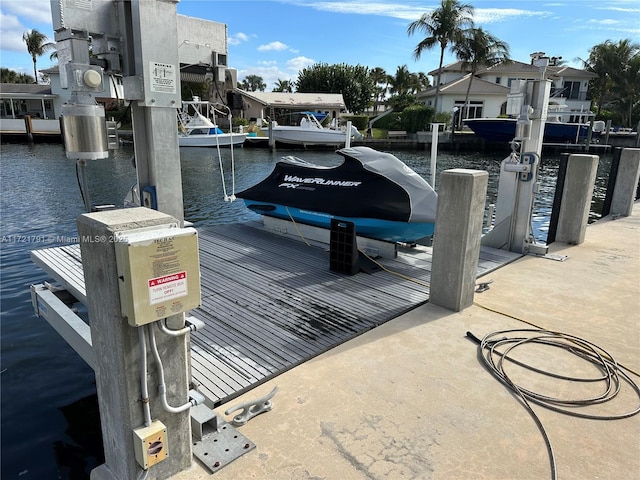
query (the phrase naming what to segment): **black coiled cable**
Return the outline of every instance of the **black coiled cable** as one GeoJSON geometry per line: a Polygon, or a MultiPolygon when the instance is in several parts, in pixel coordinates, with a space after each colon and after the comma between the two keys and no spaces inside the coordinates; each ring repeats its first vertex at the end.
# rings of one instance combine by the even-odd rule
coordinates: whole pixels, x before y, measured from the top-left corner
{"type": "Polygon", "coordinates": [[[557,480],[555,456],[550,440],[539,418],[531,407],[530,402],[537,404],[554,411],[581,418],[601,420],[613,420],[631,417],[640,412],[640,388],[610,354],[595,344],[575,336],[541,329],[515,329],[498,331],[488,334],[481,341],[469,331],[466,335],[479,344],[479,354],[488,370],[499,380],[515,393],[536,423],[545,441],[549,455],[552,479],[557,480]],[[592,378],[572,377],[553,373],[540,369],[511,358],[514,349],[531,344],[539,344],[563,349],[596,366],[602,375],[592,378]],[[583,399],[562,399],[536,393],[519,385],[513,381],[504,369],[505,360],[537,373],[558,379],[576,382],[604,382],[604,389],[601,394],[583,399]],[[579,412],[575,408],[604,403],[611,400],[620,392],[622,382],[629,385],[638,396],[639,404],[635,409],[623,413],[611,415],[599,415],[579,412]]]}

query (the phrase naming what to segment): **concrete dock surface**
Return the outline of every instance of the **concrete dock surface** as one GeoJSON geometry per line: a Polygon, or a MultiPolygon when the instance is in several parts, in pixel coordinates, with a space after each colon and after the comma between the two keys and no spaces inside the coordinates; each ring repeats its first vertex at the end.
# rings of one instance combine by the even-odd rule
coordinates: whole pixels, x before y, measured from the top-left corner
{"type": "MultiPolygon", "coordinates": [[[[600,347],[629,369],[640,373],[640,203],[635,204],[632,216],[598,221],[587,228],[586,240],[582,245],[551,244],[549,253],[568,257],[564,262],[528,255],[482,278],[493,280],[488,291],[475,294],[475,305],[457,314],[428,303],[280,375],[216,410],[221,416],[229,406],[262,396],[279,386],[271,411],[258,416],[238,429],[258,446],[212,476],[195,460],[192,468],[174,479],[297,479],[551,479],[549,454],[541,432],[521,401],[486,369],[480,360],[478,346],[465,335],[469,331],[481,338],[494,331],[533,328],[516,317],[552,331],[579,337],[600,347]]],[[[640,415],[614,420],[583,419],[533,405],[554,450],[558,479],[640,479],[640,415]]],[[[566,375],[593,377],[602,374],[597,367],[563,349],[540,344],[523,346],[513,356],[541,368],[566,375]]],[[[581,399],[600,394],[605,384],[554,380],[508,363],[505,368],[520,386],[554,397],[581,399]]],[[[607,403],[572,409],[601,417],[633,412],[640,404],[637,392],[623,379],[619,394],[607,403]]],[[[629,377],[638,384],[640,378],[632,373],[629,377]]]]}

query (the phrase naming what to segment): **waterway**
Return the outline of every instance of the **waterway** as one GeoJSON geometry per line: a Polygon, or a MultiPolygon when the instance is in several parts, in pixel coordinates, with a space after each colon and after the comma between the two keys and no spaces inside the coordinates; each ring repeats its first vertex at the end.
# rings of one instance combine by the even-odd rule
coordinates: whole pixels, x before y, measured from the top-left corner
{"type": "MultiPolygon", "coordinates": [[[[103,462],[102,447],[93,372],[44,320],[34,316],[28,286],[49,280],[46,274],[32,263],[29,256],[31,250],[73,242],[77,236],[75,220],[84,210],[73,161],[67,159],[60,144],[40,144],[30,145],[2,144],[0,171],[1,208],[0,238],[1,321],[0,325],[1,417],[1,445],[2,459],[0,476],[3,480],[50,479],[76,480],[89,478],[89,472],[103,462]]],[[[225,196],[254,184],[269,174],[277,160],[284,155],[296,155],[308,161],[329,165],[339,163],[342,158],[330,151],[280,151],[273,153],[260,149],[234,149],[235,176],[231,174],[231,150],[222,150],[222,169],[215,149],[194,149],[181,150],[181,160],[185,218],[197,226],[242,222],[260,217],[245,208],[242,202],[224,202],[225,196]]],[[[120,206],[136,178],[132,147],[123,147],[106,159],[89,162],[87,169],[91,201],[94,205],[113,204],[120,206]]],[[[536,240],[545,242],[558,168],[559,155],[542,158],[540,192],[535,203],[532,222],[536,240]]],[[[436,175],[449,168],[469,168],[487,170],[489,174],[487,204],[495,202],[500,163],[505,154],[452,154],[440,153],[436,175]]],[[[426,179],[430,179],[429,152],[399,151],[393,153],[426,179]]],[[[592,205],[591,220],[599,218],[610,162],[610,157],[602,157],[592,205]]]]}

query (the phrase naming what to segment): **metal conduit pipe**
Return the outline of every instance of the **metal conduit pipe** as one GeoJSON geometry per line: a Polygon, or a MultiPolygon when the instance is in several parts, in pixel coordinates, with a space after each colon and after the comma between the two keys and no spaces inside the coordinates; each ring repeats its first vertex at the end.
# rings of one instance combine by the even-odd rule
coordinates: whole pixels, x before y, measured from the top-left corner
{"type": "Polygon", "coordinates": [[[145,426],[150,426],[152,422],[150,410],[147,377],[148,368],[147,359],[146,341],[143,329],[142,327],[138,327],[138,334],[140,346],[141,364],[141,376],[140,380],[141,386],[141,397],[143,408],[145,426]]]}
{"type": "Polygon", "coordinates": [[[158,350],[156,342],[155,333],[152,324],[144,326],[148,329],[148,331],[151,349],[157,365],[159,378],[158,392],[164,409],[170,413],[179,413],[184,412],[196,404],[195,402],[188,402],[178,407],[174,407],[168,404],[166,396],[166,388],[162,363],[158,350]]]}
{"type": "Polygon", "coordinates": [[[204,322],[194,317],[191,316],[186,318],[186,326],[180,329],[171,329],[167,327],[163,320],[157,322],[158,327],[164,334],[175,337],[181,336],[191,332],[195,332],[204,328],[204,322]]]}

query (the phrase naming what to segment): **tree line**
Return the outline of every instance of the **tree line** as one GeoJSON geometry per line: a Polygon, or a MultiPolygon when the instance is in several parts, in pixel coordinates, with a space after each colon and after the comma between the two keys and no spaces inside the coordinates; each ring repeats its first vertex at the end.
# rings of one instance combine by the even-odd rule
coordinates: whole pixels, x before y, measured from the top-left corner
{"type": "MultiPolygon", "coordinates": [[[[278,79],[272,91],[278,92],[321,93],[342,93],[346,107],[352,113],[359,114],[373,107],[374,114],[383,103],[399,111],[415,103],[415,94],[430,87],[429,78],[422,72],[414,73],[409,71],[406,64],[398,67],[394,74],[389,74],[381,67],[371,68],[359,65],[317,63],[300,71],[296,80],[278,79]]],[[[509,45],[473,23],[474,6],[456,0],[441,0],[440,6],[407,26],[407,35],[422,35],[413,52],[413,60],[418,60],[425,52],[435,48],[439,49],[439,63],[435,80],[435,111],[437,111],[444,54],[447,50],[451,51],[471,75],[464,102],[467,106],[472,82],[477,70],[510,60],[509,45]]],[[[640,45],[628,39],[615,41],[609,40],[591,47],[588,59],[580,60],[584,69],[597,75],[590,83],[589,88],[598,119],[610,119],[623,126],[634,126],[640,117],[640,45]]],[[[35,29],[23,34],[23,40],[33,61],[34,77],[0,67],[1,83],[36,83],[38,76],[36,63],[38,57],[50,50],[55,50],[55,44],[49,42],[46,36],[35,29]]],[[[264,91],[268,87],[260,76],[248,75],[240,82],[240,88],[249,91],[264,91]]],[[[55,51],[50,58],[56,58],[55,51]]]]}

